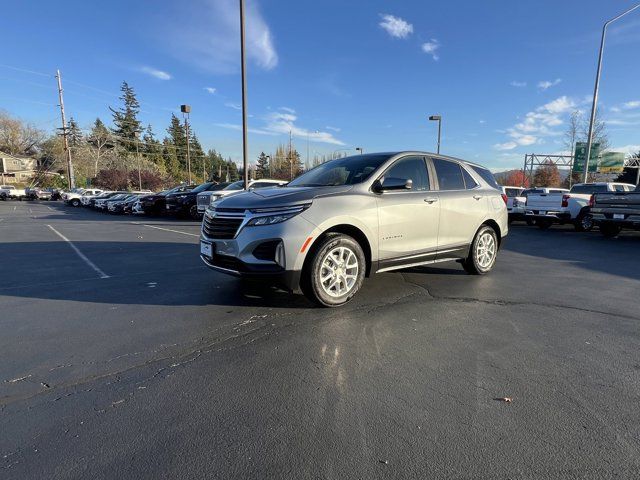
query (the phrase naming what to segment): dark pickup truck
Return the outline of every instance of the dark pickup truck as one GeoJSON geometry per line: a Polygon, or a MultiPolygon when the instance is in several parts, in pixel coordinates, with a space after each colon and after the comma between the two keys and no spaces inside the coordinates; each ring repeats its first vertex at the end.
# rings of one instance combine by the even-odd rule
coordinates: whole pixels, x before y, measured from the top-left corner
{"type": "Polygon", "coordinates": [[[640,230],[640,184],[633,192],[615,192],[598,194],[594,195],[593,204],[590,211],[595,224],[598,225],[602,234],[607,237],[614,237],[619,234],[622,229],[627,229],[640,230]]]}

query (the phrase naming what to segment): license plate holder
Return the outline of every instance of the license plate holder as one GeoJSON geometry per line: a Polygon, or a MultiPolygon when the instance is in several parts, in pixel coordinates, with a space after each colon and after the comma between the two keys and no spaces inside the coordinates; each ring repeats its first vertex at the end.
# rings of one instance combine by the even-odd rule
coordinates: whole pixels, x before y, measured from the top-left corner
{"type": "Polygon", "coordinates": [[[213,247],[211,243],[204,242],[200,242],[200,253],[205,256],[208,257],[212,257],[213,253],[213,247]]]}
{"type": "Polygon", "coordinates": [[[625,217],[624,214],[613,214],[613,219],[616,220],[624,220],[625,217]]]}
{"type": "Polygon", "coordinates": [[[546,215],[547,213],[547,212],[542,210],[538,212],[540,213],[538,214],[542,215],[546,215]]]}

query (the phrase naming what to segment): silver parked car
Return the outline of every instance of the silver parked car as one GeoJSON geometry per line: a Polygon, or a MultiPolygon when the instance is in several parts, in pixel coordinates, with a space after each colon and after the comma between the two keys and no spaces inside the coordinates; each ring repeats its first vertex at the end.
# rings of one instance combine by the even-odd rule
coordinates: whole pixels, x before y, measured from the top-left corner
{"type": "Polygon", "coordinates": [[[201,259],[212,269],[237,276],[268,278],[291,291],[300,287],[307,297],[322,306],[338,306],[350,300],[360,288],[365,277],[369,274],[457,259],[470,274],[485,274],[493,268],[502,239],[508,234],[508,218],[505,199],[490,171],[478,165],[454,158],[422,152],[401,152],[359,155],[330,161],[312,169],[283,187],[254,190],[221,199],[206,210],[201,229],[201,259]]]}

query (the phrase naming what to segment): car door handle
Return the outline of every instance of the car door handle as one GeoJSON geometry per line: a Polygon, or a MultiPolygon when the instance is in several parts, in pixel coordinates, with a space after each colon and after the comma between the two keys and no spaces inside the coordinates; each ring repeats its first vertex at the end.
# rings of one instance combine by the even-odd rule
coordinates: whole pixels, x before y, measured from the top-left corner
{"type": "Polygon", "coordinates": [[[472,197],[476,200],[479,200],[483,197],[480,195],[475,195],[472,197]]]}
{"type": "Polygon", "coordinates": [[[424,199],[424,202],[431,204],[432,204],[438,201],[438,199],[434,197],[429,197],[424,199]]]}

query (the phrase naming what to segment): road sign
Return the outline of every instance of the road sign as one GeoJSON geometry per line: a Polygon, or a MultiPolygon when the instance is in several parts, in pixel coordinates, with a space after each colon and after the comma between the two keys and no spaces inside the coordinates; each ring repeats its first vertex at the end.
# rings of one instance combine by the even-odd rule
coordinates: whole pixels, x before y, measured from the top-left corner
{"type": "Polygon", "coordinates": [[[599,163],[599,171],[602,173],[619,173],[624,170],[625,154],[622,152],[606,152],[602,154],[601,159],[599,163]]]}
{"type": "MultiPolygon", "coordinates": [[[[587,142],[577,142],[575,148],[575,152],[573,166],[573,172],[584,172],[584,166],[586,162],[587,142]]],[[[600,143],[592,143],[589,167],[589,172],[597,172],[598,160],[600,150],[600,143]]]]}

